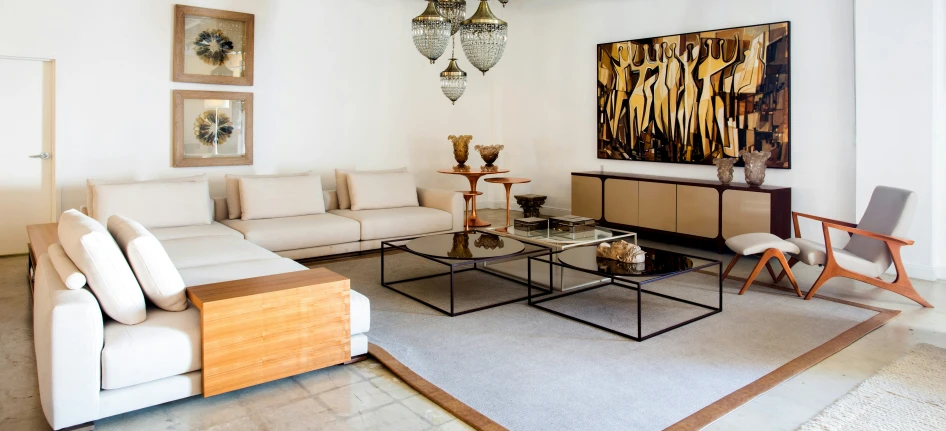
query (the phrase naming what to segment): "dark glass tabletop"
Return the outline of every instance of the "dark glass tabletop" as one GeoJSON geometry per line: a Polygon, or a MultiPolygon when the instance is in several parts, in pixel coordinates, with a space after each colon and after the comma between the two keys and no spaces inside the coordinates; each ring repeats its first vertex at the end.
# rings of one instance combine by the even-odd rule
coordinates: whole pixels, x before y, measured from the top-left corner
{"type": "Polygon", "coordinates": [[[645,247],[641,247],[646,254],[645,263],[628,263],[597,257],[595,246],[589,246],[569,249],[558,254],[559,261],[564,265],[586,270],[599,272],[607,275],[624,276],[655,276],[669,274],[687,270],[693,268],[694,264],[692,260],[686,256],[673,252],[645,247]]]}
{"type": "Polygon", "coordinates": [[[450,259],[462,259],[471,260],[506,256],[522,252],[525,247],[523,243],[515,239],[486,233],[453,233],[421,237],[410,241],[405,245],[409,249],[417,253],[437,258],[450,259]]]}

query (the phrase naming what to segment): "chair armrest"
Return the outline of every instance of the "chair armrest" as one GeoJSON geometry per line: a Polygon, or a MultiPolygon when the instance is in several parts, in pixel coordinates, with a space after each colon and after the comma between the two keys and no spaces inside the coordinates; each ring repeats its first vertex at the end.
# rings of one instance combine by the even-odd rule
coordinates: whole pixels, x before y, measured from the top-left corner
{"type": "Polygon", "coordinates": [[[831,228],[877,240],[897,244],[901,246],[909,246],[914,244],[914,240],[903,239],[891,236],[868,231],[845,225],[829,222],[823,222],[823,225],[827,228],[831,228]]]}
{"type": "Polygon", "coordinates": [[[98,419],[101,381],[101,367],[100,358],[104,341],[102,312],[93,294],[86,289],[69,290],[62,282],[52,265],[48,254],[43,254],[39,259],[34,290],[33,333],[41,404],[49,424],[56,430],[98,419]]]}
{"type": "Polygon", "coordinates": [[[824,223],[826,222],[849,227],[855,228],[858,226],[853,223],[835,220],[793,211],[792,213],[793,225],[795,233],[795,238],[801,238],[801,234],[799,224],[799,217],[806,218],[824,223]]]}
{"type": "Polygon", "coordinates": [[[213,200],[214,210],[213,214],[214,214],[213,220],[218,222],[229,219],[229,211],[227,203],[227,199],[224,197],[214,197],[213,200]]]}
{"type": "Polygon", "coordinates": [[[453,218],[453,231],[462,231],[464,228],[464,200],[461,194],[454,191],[420,188],[418,188],[418,197],[420,206],[430,208],[441,210],[452,214],[453,218]]]}

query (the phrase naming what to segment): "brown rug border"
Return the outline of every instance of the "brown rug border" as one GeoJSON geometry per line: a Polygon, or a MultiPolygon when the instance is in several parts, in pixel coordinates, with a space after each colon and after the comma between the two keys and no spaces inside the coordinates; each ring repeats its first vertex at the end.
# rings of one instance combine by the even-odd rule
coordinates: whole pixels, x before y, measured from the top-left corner
{"type": "MultiPolygon", "coordinates": [[[[705,427],[771,389],[810,368],[842,350],[873,331],[888,323],[899,315],[901,311],[876,307],[851,301],[816,294],[814,298],[825,300],[878,312],[875,316],[854,326],[821,345],[792,360],[766,375],[705,407],[671,426],[665,429],[672,431],[697,430],[705,427]]],[[[499,431],[507,429],[420,376],[379,346],[369,342],[369,350],[368,354],[384,365],[403,381],[453,415],[479,431],[499,431]]],[[[794,293],[794,289],[756,280],[751,284],[794,293]]],[[[339,259],[332,259],[331,263],[347,260],[353,260],[372,257],[368,255],[339,259]]],[[[728,275],[727,280],[745,282],[746,278],[728,275]]],[[[718,274],[705,271],[697,271],[711,276],[718,274]]],[[[329,261],[312,263],[330,263],[329,261]]]]}

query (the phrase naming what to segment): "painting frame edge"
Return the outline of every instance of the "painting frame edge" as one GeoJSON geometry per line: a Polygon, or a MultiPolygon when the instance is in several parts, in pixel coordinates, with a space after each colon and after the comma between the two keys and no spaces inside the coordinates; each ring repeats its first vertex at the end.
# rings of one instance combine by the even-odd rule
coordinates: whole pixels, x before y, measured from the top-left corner
{"type": "Polygon", "coordinates": [[[236,92],[193,90],[172,90],[172,135],[171,144],[172,167],[176,168],[197,167],[236,166],[253,165],[253,92],[236,92]],[[245,152],[242,156],[207,158],[185,158],[184,141],[184,114],[183,103],[185,99],[215,99],[240,100],[245,103],[244,110],[245,110],[244,143],[245,152]]]}
{"type": "Polygon", "coordinates": [[[225,85],[254,86],[255,28],[255,14],[176,4],[174,8],[174,24],[172,48],[173,54],[172,81],[178,82],[212,84],[225,85]],[[245,34],[244,46],[246,47],[244,54],[244,74],[240,77],[188,74],[184,70],[184,25],[185,15],[195,15],[243,22],[245,34]]]}

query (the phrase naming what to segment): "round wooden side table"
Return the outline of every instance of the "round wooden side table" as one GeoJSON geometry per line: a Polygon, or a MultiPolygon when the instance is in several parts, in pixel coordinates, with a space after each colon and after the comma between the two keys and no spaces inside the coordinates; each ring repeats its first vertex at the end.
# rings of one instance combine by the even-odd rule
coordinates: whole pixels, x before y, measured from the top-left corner
{"type": "Polygon", "coordinates": [[[498,178],[487,178],[485,181],[489,183],[503,184],[505,186],[506,196],[506,227],[510,226],[510,200],[511,188],[513,184],[522,184],[531,182],[531,179],[523,178],[514,178],[500,177],[498,178]]]}
{"type": "MultiPolygon", "coordinates": [[[[437,171],[438,173],[456,175],[461,175],[465,177],[469,180],[471,192],[476,192],[477,183],[480,178],[486,175],[500,174],[509,173],[508,169],[483,170],[471,168],[469,171],[459,171],[451,169],[442,169],[437,171]]],[[[476,212],[476,198],[474,195],[471,200],[472,204],[472,209],[471,214],[467,221],[470,227],[486,227],[491,225],[487,222],[478,218],[476,212]]]]}

